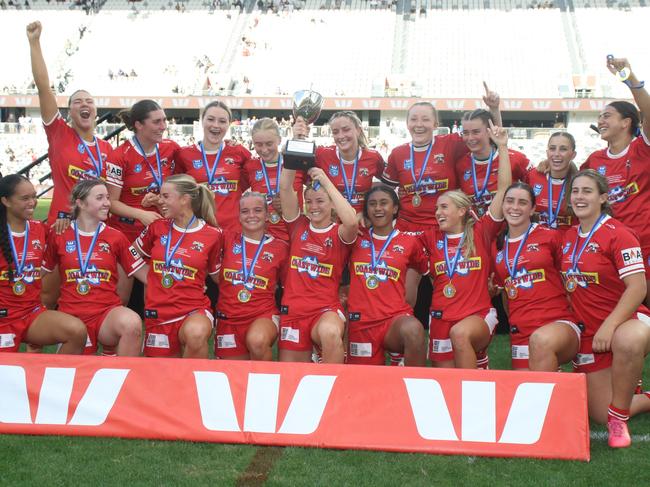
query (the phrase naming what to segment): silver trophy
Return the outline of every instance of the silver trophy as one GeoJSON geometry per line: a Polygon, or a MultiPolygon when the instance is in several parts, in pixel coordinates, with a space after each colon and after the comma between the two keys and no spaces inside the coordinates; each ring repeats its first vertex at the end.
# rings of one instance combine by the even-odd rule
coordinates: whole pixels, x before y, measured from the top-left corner
{"type": "MultiPolygon", "coordinates": [[[[283,166],[289,169],[301,170],[311,168],[314,164],[314,155],[316,146],[315,142],[295,138],[291,140],[288,140],[283,152],[283,166]]],[[[317,120],[321,112],[324,101],[323,97],[317,92],[310,90],[301,90],[293,94],[293,116],[295,121],[301,116],[308,125],[317,120]]]]}

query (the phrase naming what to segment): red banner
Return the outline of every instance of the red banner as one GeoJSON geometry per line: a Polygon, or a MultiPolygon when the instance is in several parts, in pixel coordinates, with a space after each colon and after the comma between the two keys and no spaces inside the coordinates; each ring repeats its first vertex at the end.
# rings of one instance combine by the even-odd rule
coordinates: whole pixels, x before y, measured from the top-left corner
{"type": "Polygon", "coordinates": [[[1,433],[98,436],[357,449],[491,456],[551,458],[589,460],[589,434],[585,377],[581,374],[464,370],[421,368],[139,358],[116,358],[22,354],[0,354],[0,429],[1,433]]]}

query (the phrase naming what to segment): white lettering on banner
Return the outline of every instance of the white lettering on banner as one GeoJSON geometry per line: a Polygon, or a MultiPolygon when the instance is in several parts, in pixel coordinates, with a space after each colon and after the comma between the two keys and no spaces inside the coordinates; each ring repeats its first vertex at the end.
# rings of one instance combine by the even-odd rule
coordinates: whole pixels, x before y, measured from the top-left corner
{"type": "Polygon", "coordinates": [[[125,107],[123,108],[130,107],[136,103],[137,99],[133,98],[119,98],[119,103],[120,107],[125,107]]]}
{"type": "Polygon", "coordinates": [[[189,106],[190,100],[187,98],[173,98],[171,99],[172,105],[173,107],[178,108],[185,108],[189,106]]]}
{"type": "Polygon", "coordinates": [[[534,109],[537,110],[548,110],[551,106],[551,101],[545,100],[533,100],[532,103],[534,109]]]}
{"type": "MultiPolygon", "coordinates": [[[[523,383],[518,386],[507,417],[503,432],[497,443],[520,444],[533,444],[539,441],[555,384],[549,383],[523,383]]],[[[440,385],[437,380],[404,378],[408,395],[418,432],[426,440],[459,441],[452,422],[449,410],[440,385]]],[[[496,442],[496,382],[462,381],[462,394],[461,441],[496,442]]]]}
{"type": "Polygon", "coordinates": [[[447,100],[446,105],[447,103],[447,108],[451,110],[461,110],[463,109],[465,104],[465,100],[463,99],[459,99],[461,100],[447,100]]]}
{"type": "MultiPolygon", "coordinates": [[[[317,430],[337,376],[315,375],[306,375],[300,381],[293,396],[282,425],[277,430],[277,413],[280,389],[280,374],[261,374],[249,373],[246,394],[243,431],[254,432],[309,435],[317,430]]],[[[212,431],[223,431],[238,432],[242,431],[239,426],[229,381],[226,374],[219,372],[194,371],[203,426],[212,431]]]]}
{"type": "Polygon", "coordinates": [[[31,106],[33,101],[33,97],[15,97],[16,104],[19,106],[31,106]]]}
{"type": "Polygon", "coordinates": [[[350,109],[351,108],[353,103],[352,100],[340,99],[334,99],[334,104],[336,108],[346,109],[350,109]]]}
{"type": "Polygon", "coordinates": [[[409,103],[409,100],[391,99],[390,102],[391,108],[396,109],[406,109],[409,103]]]}
{"type": "Polygon", "coordinates": [[[510,110],[519,110],[521,109],[523,105],[523,101],[521,100],[504,100],[504,105],[505,109],[510,110]]]}
{"type": "MultiPolygon", "coordinates": [[[[97,426],[104,423],[118,396],[128,373],[129,369],[99,369],[93,376],[68,425],[83,426],[97,426]]],[[[37,408],[35,424],[65,424],[70,406],[69,402],[74,383],[75,369],[46,367],[37,408]]],[[[25,370],[19,366],[0,365],[0,390],[4,391],[0,398],[0,422],[30,424],[32,423],[26,383],[25,370]]]]}
{"type": "Polygon", "coordinates": [[[280,107],[284,109],[292,108],[293,102],[293,100],[289,98],[282,98],[284,99],[280,99],[280,107]]]}

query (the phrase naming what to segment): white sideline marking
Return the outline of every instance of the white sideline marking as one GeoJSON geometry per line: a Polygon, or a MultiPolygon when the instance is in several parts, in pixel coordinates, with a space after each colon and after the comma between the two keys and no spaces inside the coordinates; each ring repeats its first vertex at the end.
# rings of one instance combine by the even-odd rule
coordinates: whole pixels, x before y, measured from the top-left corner
{"type": "MultiPolygon", "coordinates": [[[[594,432],[591,432],[590,437],[592,440],[607,441],[608,437],[607,432],[603,431],[598,431],[594,432]]],[[[641,435],[631,435],[632,443],[641,442],[650,442],[650,434],[645,434],[641,435]]]]}

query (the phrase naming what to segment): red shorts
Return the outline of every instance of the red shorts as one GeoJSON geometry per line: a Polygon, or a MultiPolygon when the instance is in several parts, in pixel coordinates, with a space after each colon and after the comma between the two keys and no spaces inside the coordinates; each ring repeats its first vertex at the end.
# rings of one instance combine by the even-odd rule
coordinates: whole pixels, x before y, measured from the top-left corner
{"type": "Polygon", "coordinates": [[[20,345],[23,341],[28,330],[37,317],[47,310],[44,306],[39,305],[26,314],[20,317],[6,317],[0,318],[0,352],[18,352],[20,345]]]}
{"type": "MultiPolygon", "coordinates": [[[[544,326],[544,325],[535,326],[523,330],[513,325],[510,330],[511,351],[512,369],[518,369],[529,368],[529,341],[532,334],[536,330],[544,326]]],[[[580,340],[581,335],[581,331],[577,324],[573,321],[568,319],[555,319],[552,323],[557,322],[564,323],[571,327],[575,332],[580,340]]]]}
{"type": "Polygon", "coordinates": [[[86,326],[87,330],[87,339],[85,348],[83,354],[86,355],[93,355],[97,353],[98,349],[98,335],[102,325],[108,314],[114,309],[122,305],[114,305],[95,315],[87,317],[77,316],[86,326]]]}
{"type": "Polygon", "coordinates": [[[312,330],[318,321],[325,312],[336,312],[342,321],[346,322],[345,316],[341,308],[324,308],[314,315],[305,317],[294,317],[290,315],[281,316],[280,333],[278,348],[282,350],[305,351],[312,351],[315,344],[312,342],[311,335],[312,330]]]}
{"type": "Polygon", "coordinates": [[[201,310],[199,309],[172,320],[167,320],[163,323],[158,318],[145,318],[145,339],[143,343],[143,348],[144,356],[149,357],[178,357],[181,353],[181,346],[179,338],[179,332],[186,318],[195,313],[203,312],[210,320],[213,324],[214,319],[210,310],[206,309],[201,310]]]}
{"type": "MultiPolygon", "coordinates": [[[[430,344],[429,347],[429,357],[432,362],[438,362],[452,360],[454,359],[453,349],[450,337],[450,331],[452,327],[462,320],[449,321],[437,318],[430,314],[429,327],[430,344]]],[[[493,334],[498,322],[497,314],[495,308],[490,308],[467,316],[478,316],[484,320],[488,328],[490,334],[493,334]]]]}
{"type": "Polygon", "coordinates": [[[386,319],[370,322],[352,322],[348,328],[348,350],[346,363],[352,364],[385,365],[385,350],[383,345],[385,337],[391,326],[397,319],[403,316],[413,316],[410,314],[401,314],[386,319]]]}
{"type": "Polygon", "coordinates": [[[220,359],[225,359],[235,356],[240,356],[249,354],[246,344],[246,336],[253,321],[260,318],[266,318],[272,320],[277,329],[281,318],[276,314],[263,314],[253,319],[227,319],[221,318],[218,313],[215,322],[215,329],[214,352],[216,357],[220,359]]]}

